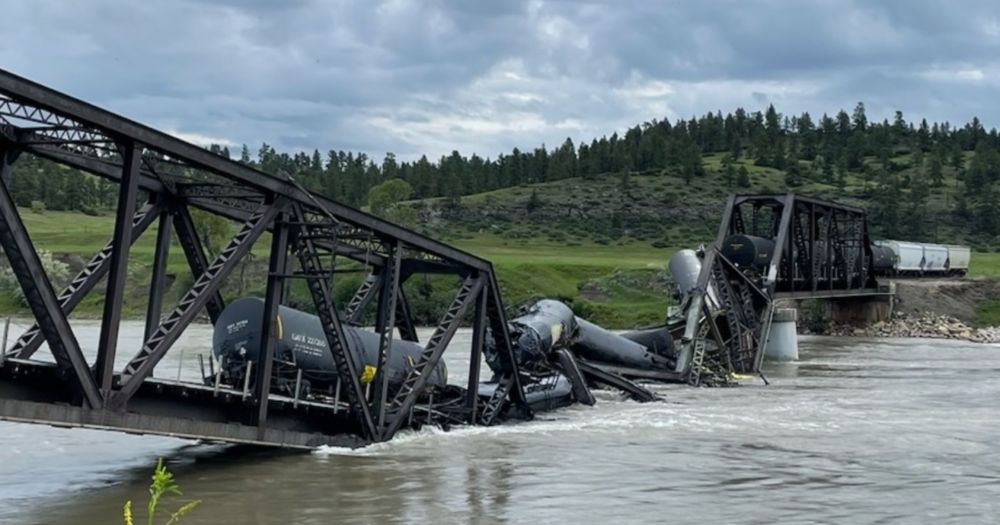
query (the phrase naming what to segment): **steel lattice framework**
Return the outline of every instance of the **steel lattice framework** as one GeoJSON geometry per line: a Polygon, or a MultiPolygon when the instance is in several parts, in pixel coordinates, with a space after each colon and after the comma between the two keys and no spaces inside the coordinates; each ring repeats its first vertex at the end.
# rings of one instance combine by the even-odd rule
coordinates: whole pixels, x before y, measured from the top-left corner
{"type": "Polygon", "coordinates": [[[428,420],[488,424],[512,405],[528,412],[496,277],[489,261],[303,189],[292,177],[270,175],[0,69],[0,245],[15,273],[36,321],[0,359],[0,418],[4,419],[296,447],[385,441],[411,420],[415,405],[430,394],[426,379],[442,357],[460,323],[470,320],[473,328],[468,394],[461,404],[422,402],[428,420]],[[12,165],[25,152],[116,182],[119,187],[113,236],[64,290],[56,290],[45,274],[9,191],[12,165]],[[224,307],[220,287],[266,232],[271,238],[263,323],[264,352],[252,383],[243,391],[154,378],[156,367],[199,313],[205,311],[214,324],[224,307]],[[305,280],[333,355],[345,402],[303,402],[272,394],[270,377],[275,361],[275,319],[291,278],[305,280]],[[460,283],[454,298],[402,387],[390,392],[382,365],[374,380],[374,394],[365,394],[357,365],[346,350],[343,323],[358,323],[372,307],[380,340],[378,364],[386,364],[394,335],[414,342],[418,338],[402,286],[413,274],[453,274],[460,283]],[[154,223],[158,223],[144,341],[131,358],[123,368],[115,369],[122,302],[129,265],[129,248],[154,223]],[[104,308],[96,357],[89,362],[66,316],[105,279],[104,308]],[[194,282],[176,305],[164,315],[164,286],[168,251],[175,237],[183,252],[194,282]],[[219,215],[241,226],[215,257],[206,253],[191,215],[193,208],[219,215]],[[492,399],[478,400],[479,359],[486,336],[494,338],[503,355],[503,375],[492,399]],[[348,305],[336,305],[331,292],[338,257],[366,266],[369,274],[348,305]],[[56,362],[47,364],[30,358],[46,341],[56,362]]]}
{"type": "Polygon", "coordinates": [[[706,380],[725,382],[727,373],[756,373],[760,370],[775,299],[861,297],[881,294],[872,266],[873,260],[865,213],[863,209],[794,194],[776,195],[733,195],[729,197],[715,242],[705,250],[702,269],[689,311],[676,370],[694,385],[706,380]],[[723,241],[734,234],[746,234],[774,241],[774,250],[766,267],[758,274],[749,273],[730,262],[722,253],[723,241]],[[710,304],[709,295],[720,304],[710,304]]]}

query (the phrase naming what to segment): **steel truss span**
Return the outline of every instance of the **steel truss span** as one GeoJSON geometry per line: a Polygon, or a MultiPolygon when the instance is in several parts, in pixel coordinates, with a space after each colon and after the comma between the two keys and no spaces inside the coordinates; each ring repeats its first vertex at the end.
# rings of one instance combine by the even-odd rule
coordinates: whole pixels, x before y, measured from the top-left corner
{"type": "MultiPolygon", "coordinates": [[[[36,321],[2,357],[0,368],[0,419],[291,447],[313,447],[325,444],[354,446],[388,439],[417,420],[437,424],[491,424],[507,414],[530,417],[495,273],[487,260],[305,190],[291,176],[271,175],[0,69],[0,246],[14,271],[36,321]],[[55,289],[40,266],[38,255],[9,193],[11,170],[23,153],[37,156],[113,181],[119,187],[113,235],[64,291],[55,289]],[[265,234],[269,234],[269,271],[265,289],[261,360],[243,371],[242,381],[189,383],[153,377],[158,365],[187,327],[204,311],[214,324],[226,307],[220,289],[265,234]],[[336,398],[306,398],[273,391],[272,375],[282,364],[275,350],[277,312],[293,279],[304,281],[336,366],[336,398]],[[455,300],[439,314],[441,320],[401,384],[391,387],[387,367],[395,338],[415,343],[417,336],[402,284],[421,272],[455,276],[455,300]],[[130,248],[154,223],[158,223],[144,343],[138,349],[117,345],[130,248]],[[473,326],[468,387],[457,395],[427,381],[462,323],[473,326]],[[89,363],[67,318],[86,296],[103,293],[104,307],[96,359],[89,363]],[[368,386],[362,384],[363,371],[347,349],[346,323],[358,324],[367,314],[374,318],[379,341],[377,371],[368,386]],[[218,254],[208,254],[201,242],[191,210],[203,210],[237,223],[236,233],[218,254]],[[184,253],[193,283],[176,305],[163,304],[167,253],[174,240],[184,253]],[[499,351],[503,371],[492,394],[481,399],[476,390],[481,373],[479,356],[487,338],[499,351]],[[331,286],[341,263],[369,275],[349,304],[336,304],[331,286]],[[55,363],[31,359],[44,341],[50,347],[55,363]],[[113,366],[118,353],[131,356],[123,369],[113,366]]],[[[223,364],[209,363],[218,379],[223,364]]]]}
{"type": "Polygon", "coordinates": [[[326,445],[358,446],[391,439],[400,430],[421,425],[489,425],[577,402],[592,404],[591,386],[611,386],[642,402],[658,397],[632,380],[727,385],[733,373],[758,372],[776,297],[859,297],[879,293],[872,269],[872,253],[863,210],[794,195],[736,195],[729,198],[716,241],[702,252],[694,290],[684,299],[682,315],[653,330],[617,335],[576,317],[566,305],[546,300],[508,321],[496,274],[489,261],[308,191],[287,175],[270,175],[0,69],[0,244],[36,321],[0,357],[0,419],[298,448],[326,445]],[[110,180],[118,185],[113,234],[64,290],[56,289],[46,275],[9,190],[13,165],[26,153],[110,180]],[[174,374],[155,372],[182,334],[203,312],[224,333],[237,324],[225,319],[244,304],[242,327],[254,326],[256,342],[252,359],[248,343],[226,350],[204,343],[209,359],[198,383],[163,379],[174,374]],[[143,343],[132,348],[118,344],[131,248],[156,223],[143,343]],[[437,312],[439,321],[428,340],[420,344],[403,284],[418,273],[452,276],[455,296],[437,312]],[[263,298],[224,302],[222,287],[256,248],[269,254],[263,298]],[[94,359],[89,361],[67,316],[92,294],[102,294],[103,317],[94,359]],[[203,247],[193,210],[220,216],[234,223],[232,238],[215,254],[203,247]],[[165,304],[168,254],[175,244],[183,253],[191,283],[175,305],[165,304]],[[469,372],[457,385],[442,379],[443,359],[448,351],[469,352],[469,372]],[[282,316],[287,314],[308,325],[310,354],[289,345],[282,316]],[[333,294],[335,279],[347,271],[366,275],[351,299],[339,305],[333,294]],[[287,306],[292,281],[307,291],[315,317],[287,306]],[[458,327],[471,324],[472,336],[466,350],[451,344],[458,327]],[[32,358],[44,341],[52,352],[52,363],[32,358]],[[306,367],[309,355],[323,355],[322,366],[306,367]],[[481,382],[483,359],[494,374],[481,382]]]}
{"type": "Polygon", "coordinates": [[[696,386],[704,382],[727,383],[733,373],[759,373],[771,320],[775,299],[868,297],[888,294],[875,279],[871,242],[863,209],[794,194],[774,195],[733,195],[728,198],[715,243],[705,248],[697,284],[687,304],[685,327],[675,371],[696,386]]]}

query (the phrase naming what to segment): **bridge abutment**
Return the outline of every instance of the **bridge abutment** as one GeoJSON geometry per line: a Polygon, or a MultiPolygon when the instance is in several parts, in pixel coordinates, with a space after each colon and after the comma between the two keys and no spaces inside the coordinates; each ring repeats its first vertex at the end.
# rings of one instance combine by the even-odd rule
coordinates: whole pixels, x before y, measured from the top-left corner
{"type": "Polygon", "coordinates": [[[845,325],[864,326],[890,320],[894,303],[893,296],[877,296],[875,297],[866,297],[833,299],[829,300],[830,319],[834,324],[845,325]]]}

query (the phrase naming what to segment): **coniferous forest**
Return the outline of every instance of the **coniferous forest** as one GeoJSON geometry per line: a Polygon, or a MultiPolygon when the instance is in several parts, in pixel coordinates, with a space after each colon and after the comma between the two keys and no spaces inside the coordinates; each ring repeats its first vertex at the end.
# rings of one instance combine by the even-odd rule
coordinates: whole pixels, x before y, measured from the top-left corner
{"type": "MultiPolygon", "coordinates": [[[[211,150],[267,172],[292,174],[304,186],[352,206],[367,206],[371,188],[394,178],[408,183],[403,197],[412,199],[441,198],[457,200],[464,196],[508,187],[580,177],[584,180],[627,177],[631,173],[672,175],[689,184],[714,168],[733,192],[750,185],[746,165],[777,169],[784,173],[784,185],[790,190],[814,180],[843,190],[850,177],[863,180],[863,191],[875,230],[888,235],[924,236],[917,228],[926,220],[926,200],[948,180],[955,180],[954,196],[945,212],[973,238],[991,239],[1000,234],[1000,219],[995,212],[1000,180],[1000,140],[996,129],[987,130],[976,117],[964,125],[908,121],[900,111],[891,120],[869,121],[863,103],[858,103],[851,113],[784,115],[771,106],[764,111],[749,112],[741,108],[726,115],[718,112],[675,122],[655,119],[614,134],[578,144],[569,139],[551,149],[544,145],[490,157],[455,151],[434,161],[425,156],[413,161],[399,161],[392,152],[377,160],[364,153],[342,151],[282,152],[265,143],[254,151],[244,145],[239,153],[213,144],[211,150]],[[721,163],[709,167],[703,159],[721,156],[721,163]]],[[[19,206],[96,213],[113,206],[117,191],[112,183],[27,156],[16,165],[12,191],[19,206]]]]}

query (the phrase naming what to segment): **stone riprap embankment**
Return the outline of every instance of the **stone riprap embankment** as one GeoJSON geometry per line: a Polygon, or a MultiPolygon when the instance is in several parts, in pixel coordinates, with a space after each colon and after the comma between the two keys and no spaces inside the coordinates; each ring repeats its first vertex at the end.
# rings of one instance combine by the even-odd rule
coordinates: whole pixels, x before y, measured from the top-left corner
{"type": "Polygon", "coordinates": [[[898,313],[890,321],[876,323],[866,327],[846,326],[832,326],[826,334],[840,336],[891,337],[915,337],[963,340],[981,343],[1000,343],[1000,327],[975,328],[954,317],[943,315],[927,315],[917,316],[904,313],[898,313]]]}

